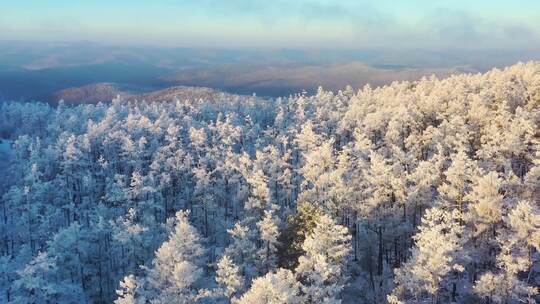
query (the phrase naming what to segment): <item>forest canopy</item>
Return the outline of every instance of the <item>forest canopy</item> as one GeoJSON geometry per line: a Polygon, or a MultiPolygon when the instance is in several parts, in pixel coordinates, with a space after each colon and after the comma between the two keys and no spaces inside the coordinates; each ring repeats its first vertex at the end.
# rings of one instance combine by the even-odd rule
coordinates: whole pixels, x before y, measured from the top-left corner
{"type": "Polygon", "coordinates": [[[2,159],[0,182],[0,303],[471,303],[537,303],[540,283],[540,63],[529,62],[480,74],[461,74],[442,79],[427,77],[415,82],[396,82],[383,87],[346,88],[335,93],[320,88],[315,95],[299,94],[275,99],[223,94],[212,100],[186,98],[153,102],[116,99],[109,103],[52,107],[44,103],[6,102],[0,105],[0,133],[7,157],[2,159]]]}

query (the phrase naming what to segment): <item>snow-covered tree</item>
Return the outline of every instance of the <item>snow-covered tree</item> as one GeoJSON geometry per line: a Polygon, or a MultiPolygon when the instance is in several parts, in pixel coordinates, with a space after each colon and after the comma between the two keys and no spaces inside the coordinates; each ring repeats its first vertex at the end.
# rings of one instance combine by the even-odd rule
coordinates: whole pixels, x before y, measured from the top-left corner
{"type": "Polygon", "coordinates": [[[457,210],[452,212],[443,210],[439,208],[433,208],[426,211],[418,232],[414,237],[415,243],[410,260],[395,271],[396,286],[392,294],[392,299],[399,299],[407,303],[431,303],[435,301],[456,301],[451,297],[455,287],[451,274],[454,270],[459,272],[465,270],[459,262],[463,257],[460,251],[464,242],[462,238],[463,228],[457,220],[459,214],[457,210]]]}
{"type": "Polygon", "coordinates": [[[235,303],[240,304],[296,304],[305,303],[299,293],[299,287],[292,272],[290,270],[280,269],[276,272],[271,272],[254,280],[251,288],[235,303]]]}
{"type": "Polygon", "coordinates": [[[531,274],[535,271],[533,267],[540,265],[540,211],[538,207],[527,201],[521,201],[516,206],[508,215],[504,220],[508,228],[504,229],[499,235],[497,239],[500,245],[500,252],[497,257],[498,268],[495,273],[489,271],[481,276],[474,286],[474,290],[480,295],[495,303],[507,303],[514,301],[525,303],[536,303],[535,297],[539,291],[534,281],[531,281],[531,274]]]}
{"type": "Polygon", "coordinates": [[[79,285],[68,281],[59,279],[57,274],[58,268],[56,261],[45,252],[40,253],[18,273],[19,277],[14,283],[14,293],[12,303],[29,303],[44,304],[53,302],[60,303],[88,303],[86,296],[79,285]]]}
{"type": "Polygon", "coordinates": [[[248,278],[247,282],[255,275],[256,269],[256,245],[254,242],[254,233],[247,227],[241,225],[237,222],[233,228],[228,230],[228,232],[232,240],[231,244],[225,249],[225,254],[231,258],[240,269],[241,275],[248,278]]]}
{"type": "Polygon", "coordinates": [[[192,303],[197,295],[195,285],[203,274],[202,264],[204,263],[204,250],[201,244],[201,238],[195,228],[191,226],[188,220],[188,212],[179,211],[176,215],[174,226],[174,230],[167,241],[163,243],[157,251],[151,267],[148,269],[144,285],[145,296],[153,303],[192,303]]]}
{"type": "Polygon", "coordinates": [[[260,267],[264,274],[265,273],[274,270],[277,265],[277,252],[279,244],[278,242],[279,232],[279,218],[273,215],[273,212],[269,210],[265,210],[265,214],[262,220],[257,223],[259,231],[260,238],[262,245],[258,251],[258,255],[261,266],[260,267]]]}
{"type": "Polygon", "coordinates": [[[438,189],[444,201],[448,208],[457,209],[462,215],[466,207],[465,196],[471,189],[474,181],[478,176],[478,169],[474,161],[469,158],[465,152],[461,150],[457,153],[451,156],[451,165],[445,172],[445,181],[438,189]]]}
{"type": "Polygon", "coordinates": [[[347,280],[346,272],[344,272],[347,259],[351,249],[350,244],[350,236],[346,228],[335,223],[330,217],[323,215],[319,219],[315,228],[311,234],[307,236],[302,247],[305,253],[299,260],[299,264],[295,271],[300,285],[300,289],[304,303],[338,303],[341,296],[341,293],[347,280]]]}
{"type": "Polygon", "coordinates": [[[243,289],[244,285],[244,281],[241,275],[239,269],[227,255],[223,255],[217,265],[216,276],[215,280],[219,286],[219,293],[226,297],[229,302],[237,297],[237,296],[243,289]]]}
{"type": "Polygon", "coordinates": [[[297,214],[288,217],[286,225],[279,237],[278,242],[279,242],[278,255],[280,266],[289,269],[294,269],[298,264],[298,259],[304,252],[302,247],[304,242],[308,235],[312,234],[320,218],[323,214],[319,209],[312,204],[308,203],[301,203],[297,208],[297,214]]]}
{"type": "Polygon", "coordinates": [[[141,293],[139,290],[140,288],[140,283],[137,278],[133,275],[127,275],[120,283],[120,289],[116,290],[118,297],[114,303],[117,304],[142,304],[146,302],[146,300],[144,297],[144,292],[141,293]]]}

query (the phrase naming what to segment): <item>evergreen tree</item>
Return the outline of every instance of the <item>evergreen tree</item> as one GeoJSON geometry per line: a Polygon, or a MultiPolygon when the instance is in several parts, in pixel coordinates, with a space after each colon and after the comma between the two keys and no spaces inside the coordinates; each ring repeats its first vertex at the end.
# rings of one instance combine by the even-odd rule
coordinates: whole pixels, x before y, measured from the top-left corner
{"type": "Polygon", "coordinates": [[[336,224],[330,217],[323,215],[319,219],[315,228],[311,234],[306,237],[302,247],[305,253],[299,260],[299,264],[295,271],[300,285],[300,289],[303,299],[303,303],[338,303],[347,280],[345,269],[346,260],[350,252],[350,236],[346,228],[336,224]]]}
{"type": "Polygon", "coordinates": [[[220,287],[219,293],[225,296],[229,303],[243,290],[244,281],[240,274],[240,270],[226,254],[220,260],[217,265],[216,277],[216,281],[220,287]]]}
{"type": "Polygon", "coordinates": [[[261,264],[259,268],[262,273],[265,273],[275,269],[277,265],[277,252],[279,244],[278,242],[279,232],[279,218],[273,215],[272,211],[265,210],[265,214],[262,220],[257,223],[259,231],[260,238],[262,245],[258,251],[258,257],[261,264]]]}
{"type": "Polygon", "coordinates": [[[463,228],[456,219],[460,217],[458,211],[449,212],[438,208],[433,208],[426,211],[418,232],[414,237],[416,246],[412,250],[412,257],[400,268],[395,270],[395,276],[396,286],[389,300],[395,301],[399,299],[407,303],[431,303],[435,301],[456,301],[450,298],[452,287],[450,274],[454,271],[464,271],[463,267],[459,262],[462,247],[464,242],[461,238],[463,228]]]}
{"type": "Polygon", "coordinates": [[[255,279],[251,287],[236,303],[241,304],[266,303],[267,304],[297,304],[304,303],[301,296],[299,294],[299,288],[293,274],[290,270],[280,269],[275,273],[271,272],[262,277],[255,279]]]}

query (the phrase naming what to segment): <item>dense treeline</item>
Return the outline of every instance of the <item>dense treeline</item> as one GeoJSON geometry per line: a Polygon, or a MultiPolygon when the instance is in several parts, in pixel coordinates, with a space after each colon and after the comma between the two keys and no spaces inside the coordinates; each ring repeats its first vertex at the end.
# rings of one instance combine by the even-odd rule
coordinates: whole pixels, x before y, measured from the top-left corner
{"type": "Polygon", "coordinates": [[[150,103],[114,100],[109,104],[52,107],[39,103],[5,103],[0,106],[0,136],[12,141],[13,159],[0,187],[2,204],[0,228],[0,302],[7,303],[327,303],[501,303],[536,302],[540,281],[540,63],[528,63],[476,75],[459,75],[440,80],[433,77],[414,82],[397,82],[381,88],[366,87],[356,92],[349,87],[336,93],[320,90],[313,97],[301,94],[275,100],[223,94],[219,100],[176,100],[150,103]]]}

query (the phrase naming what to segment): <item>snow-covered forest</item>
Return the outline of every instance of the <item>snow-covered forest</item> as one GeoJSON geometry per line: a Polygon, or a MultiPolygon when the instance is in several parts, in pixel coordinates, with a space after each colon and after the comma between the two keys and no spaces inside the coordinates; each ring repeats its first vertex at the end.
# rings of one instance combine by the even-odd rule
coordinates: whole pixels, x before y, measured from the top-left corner
{"type": "Polygon", "coordinates": [[[456,75],[443,80],[430,77],[414,82],[396,82],[384,87],[331,92],[320,89],[313,97],[303,94],[275,99],[223,94],[215,100],[187,99],[155,102],[116,100],[106,104],[51,107],[43,103],[8,102],[0,105],[0,137],[4,143],[0,187],[0,303],[250,303],[534,303],[539,302],[540,262],[540,63],[533,62],[477,75],[456,75]]]}

